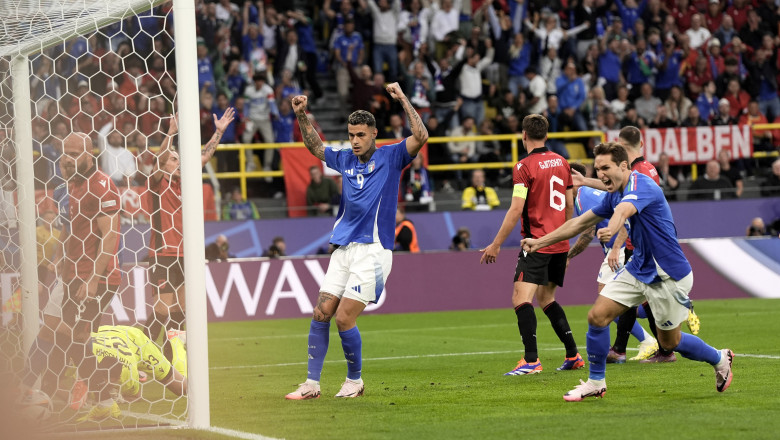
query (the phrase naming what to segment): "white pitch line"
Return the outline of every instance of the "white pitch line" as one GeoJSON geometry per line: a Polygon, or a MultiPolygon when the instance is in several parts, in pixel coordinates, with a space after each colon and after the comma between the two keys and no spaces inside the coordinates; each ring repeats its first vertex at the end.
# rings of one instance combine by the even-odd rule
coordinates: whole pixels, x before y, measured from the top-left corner
{"type": "MultiPolygon", "coordinates": [[[[437,354],[415,355],[369,358],[364,358],[363,361],[377,361],[427,358],[448,357],[501,354],[518,353],[518,350],[508,350],[506,351],[470,352],[454,353],[443,353],[437,354]]],[[[268,368],[307,365],[307,362],[291,362],[289,363],[266,364],[231,366],[216,366],[208,368],[212,370],[246,369],[255,368],[268,368]]],[[[780,360],[780,355],[771,355],[751,354],[735,353],[736,357],[758,358],[780,360]]],[[[562,351],[562,348],[543,348],[538,351],[562,351]]],[[[343,360],[328,360],[324,363],[338,363],[343,362],[343,360]]],[[[639,351],[635,348],[629,348],[628,351],[639,351]]]]}
{"type": "Polygon", "coordinates": [[[215,433],[222,435],[240,439],[249,440],[277,440],[277,439],[256,434],[224,428],[218,427],[212,427],[201,430],[204,431],[215,433]]]}
{"type": "MultiPolygon", "coordinates": [[[[134,417],[138,419],[145,420],[157,423],[164,423],[172,425],[170,426],[160,426],[159,429],[173,429],[188,428],[185,422],[175,419],[170,419],[163,416],[141,413],[127,411],[123,411],[123,415],[126,415],[134,417]]],[[[246,440],[279,440],[274,438],[264,436],[257,434],[219,427],[208,427],[210,428],[199,429],[197,430],[210,432],[234,438],[246,440]]]]}

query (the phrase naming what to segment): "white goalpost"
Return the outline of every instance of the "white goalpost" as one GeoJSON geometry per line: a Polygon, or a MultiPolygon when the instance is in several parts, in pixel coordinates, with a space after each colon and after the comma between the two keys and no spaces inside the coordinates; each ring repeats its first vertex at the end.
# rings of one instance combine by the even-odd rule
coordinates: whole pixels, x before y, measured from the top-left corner
{"type": "MultiPolygon", "coordinates": [[[[201,172],[198,67],[196,52],[195,0],[12,0],[0,9],[0,203],[0,301],[3,307],[0,328],[0,373],[7,367],[26,379],[37,362],[46,361],[44,370],[57,385],[47,407],[33,413],[35,425],[50,433],[86,430],[170,426],[185,426],[200,429],[210,429],[208,356],[202,177],[201,172]],[[153,367],[145,379],[122,362],[122,383],[109,373],[107,377],[123,392],[133,378],[137,391],[131,399],[119,393],[114,400],[122,415],[109,411],[107,418],[79,420],[105,396],[91,389],[86,398],[74,405],[75,383],[86,379],[82,370],[65,355],[61,371],[53,357],[33,357],[36,348],[55,340],[46,342],[47,315],[44,309],[58,287],[63,290],[62,274],[70,256],[63,243],[83,234],[85,244],[98,230],[67,232],[62,220],[74,214],[74,199],[80,210],[83,203],[67,194],[57,201],[57,191],[72,185],[60,165],[65,137],[73,132],[85,133],[95,144],[95,166],[115,183],[120,205],[117,218],[120,223],[118,259],[123,282],[105,313],[116,315],[107,323],[142,329],[141,319],[157,300],[147,286],[147,299],[131,297],[139,280],[149,285],[148,277],[133,276],[139,266],[145,268],[151,235],[165,233],[156,229],[152,216],[159,214],[150,204],[133,211],[123,205],[125,198],[145,199],[149,195],[147,183],[153,163],[148,160],[165,139],[172,114],[178,112],[178,141],[173,144],[181,155],[181,207],[186,328],[186,363],[171,361],[169,376],[157,377],[153,367]],[[186,391],[181,397],[170,389],[174,369],[186,377],[186,391]],[[62,200],[71,200],[69,211],[64,209],[62,200]],[[73,381],[73,391],[60,392],[73,381]]],[[[34,387],[43,386],[47,375],[39,375],[34,387]]],[[[164,344],[173,345],[163,331],[159,351],[164,344]]],[[[140,344],[135,351],[147,353],[152,347],[140,344]]],[[[77,278],[81,267],[74,261],[77,278]]],[[[145,371],[139,360],[138,371],[145,371]]]]}

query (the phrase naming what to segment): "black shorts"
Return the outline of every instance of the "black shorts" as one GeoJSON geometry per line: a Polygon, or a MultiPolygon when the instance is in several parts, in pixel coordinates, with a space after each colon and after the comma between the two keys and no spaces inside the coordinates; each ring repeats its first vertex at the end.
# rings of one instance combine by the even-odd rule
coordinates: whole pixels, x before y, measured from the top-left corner
{"type": "Polygon", "coordinates": [[[118,290],[120,286],[98,283],[96,300],[77,301],[75,297],[80,287],[86,283],[80,279],[75,279],[71,281],[63,284],[64,292],[62,308],[62,321],[67,325],[73,329],[75,333],[86,331],[89,332],[97,332],[103,313],[108,306],[118,290]]]}
{"type": "Polygon", "coordinates": [[[624,251],[624,260],[623,264],[626,265],[629,261],[633,254],[633,249],[629,249],[627,247],[624,251]]]}
{"type": "Polygon", "coordinates": [[[162,293],[175,293],[178,289],[184,285],[184,281],[183,266],[184,266],[183,257],[171,256],[158,256],[150,258],[150,268],[148,273],[149,281],[152,286],[153,296],[162,293]]]}
{"type": "Polygon", "coordinates": [[[522,250],[518,256],[514,279],[515,282],[526,282],[539,285],[546,285],[550,282],[562,287],[566,270],[567,252],[553,254],[535,253],[527,254],[522,250]]]}

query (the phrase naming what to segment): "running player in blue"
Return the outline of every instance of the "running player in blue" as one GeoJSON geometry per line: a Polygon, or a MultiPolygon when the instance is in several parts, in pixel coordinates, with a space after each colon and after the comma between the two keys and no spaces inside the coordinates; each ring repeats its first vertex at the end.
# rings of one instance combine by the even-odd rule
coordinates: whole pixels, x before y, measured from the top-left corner
{"type": "Polygon", "coordinates": [[[395,234],[395,219],[401,170],[412,161],[428,138],[428,131],[397,83],[387,85],[387,93],[403,105],[412,134],[399,143],[376,148],[377,127],[373,114],[362,110],[355,111],[348,117],[348,135],[352,150],[326,148],[306,116],[307,96],[296,96],[291,101],[298,120],[305,145],[314,156],[326,162],[327,166],[341,173],[343,181],[342,196],[330,243],[338,247],[332,255],[310,326],[308,345],[308,379],[295,391],[286,395],[289,400],[313,399],[320,396],[320,378],[329,341],[330,320],[335,317],[347,364],[347,377],[336,397],[351,398],[361,396],[365,390],[361,376],[362,360],[362,341],[355,321],[369,302],[375,303],[382,293],[391,268],[395,234]]]}
{"type": "Polygon", "coordinates": [[[645,299],[651,304],[658,329],[658,342],[662,347],[679,352],[684,357],[714,365],[717,391],[724,392],[731,385],[733,352],[728,349],[717,350],[696,336],[680,332],[680,324],[686,321],[690,304],[688,296],[693,284],[692,270],[677,240],[677,234],[669,206],[659,186],[646,176],[630,170],[626,150],[618,143],[607,143],[596,146],[594,168],[609,194],[600,205],[569,221],[548,235],[537,239],[523,239],[522,244],[524,251],[534,252],[548,245],[570,238],[609,217],[608,227],[597,230],[599,241],[609,241],[628,221],[630,238],[636,247],[632,258],[603,289],[588,315],[589,328],[586,340],[588,356],[590,363],[589,380],[580,384],[563,396],[565,401],[580,401],[588,397],[602,397],[606,391],[605,371],[610,342],[609,323],[629,308],[641,304],[645,299]]]}
{"type": "MultiPolygon", "coordinates": [[[[608,242],[600,242],[605,255],[600,268],[597,279],[598,285],[598,294],[602,291],[606,283],[610,281],[618,270],[627,262],[625,247],[628,234],[626,228],[621,228],[617,235],[612,236],[608,242]]],[[[574,189],[575,199],[574,208],[575,214],[579,216],[593,208],[600,205],[609,193],[606,191],[575,184],[574,189]]],[[[630,333],[640,341],[639,355],[631,360],[643,359],[650,356],[658,350],[657,340],[650,334],[634,319],[630,333]]],[[[605,219],[581,233],[577,241],[570,249],[568,255],[568,261],[580,254],[590,243],[596,234],[597,230],[607,227],[609,221],[605,219]]],[[[627,356],[623,353],[614,358],[607,356],[607,363],[624,363],[627,356]]],[[[571,168],[582,175],[586,174],[586,167],[579,163],[572,163],[571,168]]],[[[624,319],[622,315],[614,321],[624,319]]],[[[610,350],[610,354],[615,352],[610,350]]]]}

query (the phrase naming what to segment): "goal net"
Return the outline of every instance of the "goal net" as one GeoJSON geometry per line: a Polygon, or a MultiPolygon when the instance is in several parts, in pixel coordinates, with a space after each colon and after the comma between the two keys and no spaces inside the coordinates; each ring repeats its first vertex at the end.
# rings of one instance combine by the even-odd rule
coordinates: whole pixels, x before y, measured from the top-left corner
{"type": "MultiPolygon", "coordinates": [[[[199,165],[185,172],[184,168],[200,159],[197,147],[181,152],[182,167],[169,166],[181,142],[200,142],[190,108],[181,112],[178,125],[173,122],[176,111],[197,102],[197,85],[177,73],[187,70],[196,78],[193,0],[13,0],[0,10],[0,301],[3,307],[0,322],[0,411],[10,424],[50,433],[127,428],[208,425],[207,361],[198,362],[196,379],[188,366],[185,289],[184,248],[200,249],[200,257],[187,264],[203,264],[203,234],[188,226],[187,214],[202,213],[202,206],[189,205],[189,200],[200,200],[200,185],[188,185],[201,174],[199,165]],[[173,14],[182,11],[177,18],[178,40],[174,29],[173,14]],[[164,155],[159,148],[167,143],[171,148],[164,155]]],[[[189,333],[190,346],[196,345],[202,359],[205,346],[205,299],[197,331],[189,333]]]]}

